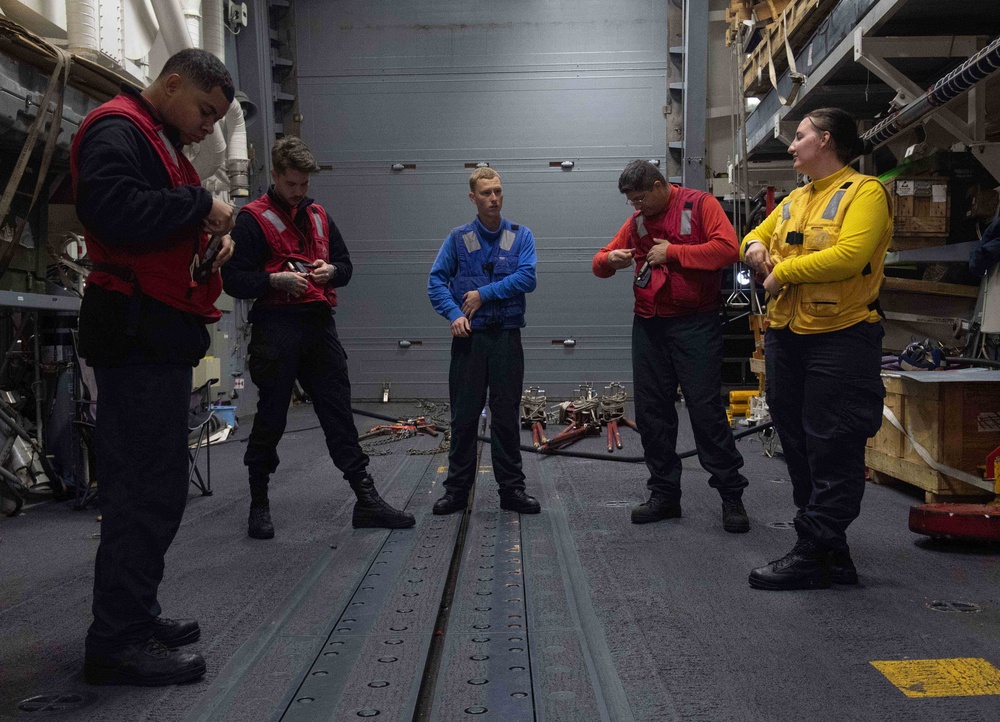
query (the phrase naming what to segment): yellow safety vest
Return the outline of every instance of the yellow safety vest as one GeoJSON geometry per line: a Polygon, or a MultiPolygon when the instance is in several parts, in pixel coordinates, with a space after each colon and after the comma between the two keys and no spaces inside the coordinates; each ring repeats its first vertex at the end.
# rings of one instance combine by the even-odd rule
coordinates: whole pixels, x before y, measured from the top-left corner
{"type": "MultiPolygon", "coordinates": [[[[884,279],[884,260],[892,235],[891,199],[886,192],[890,220],[871,258],[859,274],[840,281],[821,283],[787,284],[768,304],[768,318],[772,327],[789,329],[799,334],[812,334],[839,330],[863,321],[874,322],[879,321],[877,298],[884,279]]],[[[877,178],[861,174],[848,167],[841,171],[844,175],[823,192],[817,191],[812,183],[793,191],[781,204],[781,215],[770,240],[769,251],[774,263],[831,248],[837,244],[844,217],[859,189],[866,183],[877,183],[884,193],[885,189],[877,178]]]]}

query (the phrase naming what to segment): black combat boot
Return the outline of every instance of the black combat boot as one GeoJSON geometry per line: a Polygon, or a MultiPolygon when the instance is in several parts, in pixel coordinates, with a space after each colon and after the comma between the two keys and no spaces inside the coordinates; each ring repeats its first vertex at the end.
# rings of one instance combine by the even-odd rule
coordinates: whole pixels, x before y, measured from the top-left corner
{"type": "Polygon", "coordinates": [[[269,504],[266,503],[262,506],[251,506],[249,513],[248,524],[248,536],[255,539],[271,539],[276,535],[269,511],[269,504]]]}
{"type": "Polygon", "coordinates": [[[457,492],[447,491],[433,506],[432,511],[434,515],[447,515],[459,511],[465,510],[468,505],[468,494],[461,492],[457,492]]]}
{"type": "Polygon", "coordinates": [[[360,480],[350,484],[357,498],[353,511],[352,524],[354,528],[387,528],[391,529],[412,527],[415,523],[414,515],[407,512],[395,509],[382,499],[375,488],[374,482],[371,475],[367,475],[360,480]]]}
{"type": "Polygon", "coordinates": [[[192,619],[182,619],[176,620],[158,617],[154,620],[153,635],[154,639],[170,649],[175,649],[197,641],[200,637],[200,628],[198,622],[192,619]]]}
{"type": "Polygon", "coordinates": [[[752,570],[749,576],[749,585],[755,589],[773,590],[821,589],[831,587],[831,572],[828,551],[810,540],[800,538],[791,551],[781,559],[773,561],[764,566],[752,570]]]}
{"type": "Polygon", "coordinates": [[[203,676],[206,669],[204,658],[200,654],[170,650],[154,638],[145,642],[132,645],[113,653],[105,654],[89,652],[85,656],[84,679],[89,684],[101,684],[151,686],[170,685],[193,681],[203,676]]]}
{"type": "Polygon", "coordinates": [[[744,533],[749,532],[750,528],[749,520],[744,506],[740,498],[730,499],[723,498],[722,503],[722,507],[723,527],[726,532],[735,533],[744,533]]]}
{"type": "Polygon", "coordinates": [[[530,496],[522,489],[515,489],[500,492],[500,508],[504,510],[528,514],[539,514],[541,509],[540,504],[535,498],[530,496]]]}
{"type": "Polygon", "coordinates": [[[656,493],[652,493],[646,502],[632,509],[631,514],[631,521],[635,524],[643,524],[671,518],[678,518],[682,516],[680,502],[669,502],[666,497],[656,493]]]}
{"type": "Polygon", "coordinates": [[[843,550],[830,550],[829,557],[831,568],[831,577],[834,584],[853,585],[859,582],[857,570],[850,555],[849,549],[843,550]]]}

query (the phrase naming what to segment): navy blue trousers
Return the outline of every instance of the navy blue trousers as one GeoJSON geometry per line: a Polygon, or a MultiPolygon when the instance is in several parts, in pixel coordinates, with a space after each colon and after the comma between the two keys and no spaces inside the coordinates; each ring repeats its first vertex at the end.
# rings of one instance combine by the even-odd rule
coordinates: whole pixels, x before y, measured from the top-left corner
{"type": "Polygon", "coordinates": [[[766,394],[769,407],[788,468],[797,512],[795,526],[800,538],[811,540],[830,549],[847,550],[846,529],[859,515],[864,488],[865,443],[880,428],[885,391],[880,377],[882,324],[863,322],[839,331],[816,334],[796,334],[786,329],[769,329],[765,336],[766,394]]]}
{"type": "Polygon", "coordinates": [[[351,407],[351,390],[345,353],[337,335],[333,317],[328,313],[316,314],[291,312],[287,314],[270,314],[264,319],[254,321],[249,349],[248,369],[259,394],[257,409],[244,458],[249,473],[250,485],[266,492],[268,478],[279,466],[277,447],[285,430],[288,411],[296,378],[309,396],[324,433],[329,456],[348,482],[357,482],[366,475],[369,458],[361,449],[351,407]]]}
{"type": "Polygon", "coordinates": [[[107,653],[151,638],[153,619],[161,613],[156,594],[164,572],[164,556],[180,525],[188,496],[188,415],[191,395],[192,367],[176,365],[143,365],[114,368],[95,367],[98,394],[95,436],[97,474],[101,515],[101,539],[95,565],[93,620],[86,639],[87,651],[107,653]]]}
{"type": "Polygon", "coordinates": [[[448,476],[443,485],[448,492],[468,493],[474,481],[477,462],[476,445],[481,412],[489,394],[491,451],[494,473],[501,492],[526,488],[520,449],[520,402],[523,382],[524,366],[520,329],[475,330],[469,338],[453,338],[449,379],[449,389],[451,412],[451,434],[448,476]]]}
{"type": "Polygon", "coordinates": [[[725,498],[740,498],[749,481],[739,472],[745,462],[736,447],[721,395],[721,370],[723,354],[722,330],[718,314],[713,312],[686,316],[643,318],[635,315],[632,334],[633,375],[636,419],[650,476],[647,485],[651,492],[674,502],[680,501],[682,461],[676,452],[678,417],[675,405],[676,391],[679,383],[688,410],[700,464],[710,475],[709,484],[725,498]]]}

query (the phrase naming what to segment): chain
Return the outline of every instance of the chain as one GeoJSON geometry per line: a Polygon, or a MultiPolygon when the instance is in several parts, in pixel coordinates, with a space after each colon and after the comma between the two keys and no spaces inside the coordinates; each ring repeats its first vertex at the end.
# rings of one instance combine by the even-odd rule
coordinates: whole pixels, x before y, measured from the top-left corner
{"type": "Polygon", "coordinates": [[[391,455],[393,452],[389,449],[382,449],[378,448],[412,436],[415,434],[407,431],[398,432],[368,441],[361,444],[361,448],[364,453],[369,456],[380,456],[391,455]]]}
{"type": "Polygon", "coordinates": [[[441,453],[447,453],[450,449],[450,440],[451,434],[449,430],[442,433],[442,438],[438,446],[432,449],[418,449],[412,448],[408,449],[406,453],[413,456],[435,455],[441,453]]]}
{"type": "MultiPolygon", "coordinates": [[[[434,455],[448,452],[450,448],[450,421],[448,417],[449,403],[440,404],[427,400],[417,400],[415,405],[422,413],[416,415],[426,417],[436,426],[443,431],[441,440],[437,447],[430,449],[407,449],[406,454],[415,456],[428,455],[434,455]],[[445,414],[444,418],[438,414],[445,414]]],[[[382,456],[391,455],[393,451],[387,448],[380,448],[404,439],[416,436],[416,432],[402,431],[361,443],[361,450],[369,456],[382,456]]]]}

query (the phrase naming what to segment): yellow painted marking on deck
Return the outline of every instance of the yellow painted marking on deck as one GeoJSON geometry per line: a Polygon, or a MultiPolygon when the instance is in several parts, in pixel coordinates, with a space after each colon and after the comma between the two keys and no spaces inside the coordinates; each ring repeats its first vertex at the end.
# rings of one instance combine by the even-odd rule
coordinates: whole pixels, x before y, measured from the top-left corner
{"type": "Polygon", "coordinates": [[[438,475],[439,474],[444,473],[447,471],[447,466],[439,466],[437,470],[438,475]]]}
{"type": "Polygon", "coordinates": [[[491,473],[493,468],[489,467],[482,466],[478,468],[479,473],[491,473]]]}
{"type": "Polygon", "coordinates": [[[891,661],[873,661],[870,663],[909,698],[953,697],[994,695],[1000,695],[1000,670],[983,658],[955,658],[951,659],[938,659],[891,661]]]}

